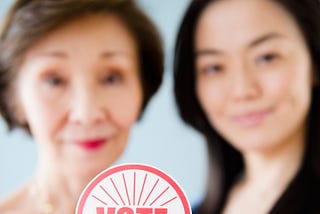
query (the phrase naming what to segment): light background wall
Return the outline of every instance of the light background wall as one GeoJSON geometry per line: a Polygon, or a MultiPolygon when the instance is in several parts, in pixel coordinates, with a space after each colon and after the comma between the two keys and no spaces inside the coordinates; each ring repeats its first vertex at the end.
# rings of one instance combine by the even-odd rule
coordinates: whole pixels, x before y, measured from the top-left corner
{"type": "MultiPolygon", "coordinates": [[[[206,169],[207,165],[206,160],[206,150],[202,137],[190,128],[184,125],[178,116],[174,102],[172,86],[172,61],[175,38],[178,26],[186,7],[190,0],[138,0],[141,6],[155,22],[163,36],[166,56],[165,73],[163,85],[148,107],[144,115],[143,120],[136,124],[132,132],[128,146],[125,152],[117,163],[139,162],[153,165],[169,173],[182,187],[185,191],[191,203],[195,205],[201,198],[205,189],[206,169]]],[[[13,190],[24,183],[31,175],[35,167],[37,159],[36,143],[30,138],[22,132],[17,130],[8,134],[6,127],[0,117],[0,197],[13,190]]],[[[9,5],[14,1],[10,0],[0,0],[0,18],[2,18],[9,5]]]]}

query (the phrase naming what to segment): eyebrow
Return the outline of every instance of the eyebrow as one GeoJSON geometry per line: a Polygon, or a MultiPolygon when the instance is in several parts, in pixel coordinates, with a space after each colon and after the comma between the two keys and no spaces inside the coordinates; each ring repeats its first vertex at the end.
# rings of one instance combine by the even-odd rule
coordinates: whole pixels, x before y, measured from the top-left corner
{"type": "Polygon", "coordinates": [[[223,52],[215,49],[212,49],[208,48],[210,49],[205,49],[198,51],[195,52],[196,59],[197,58],[201,56],[210,55],[219,55],[223,54],[223,52]]]}
{"type": "MultiPolygon", "coordinates": [[[[282,38],[284,37],[283,35],[276,33],[269,33],[255,39],[247,45],[250,48],[252,48],[259,45],[260,44],[266,42],[270,40],[282,38]]],[[[210,55],[222,55],[223,53],[224,52],[213,48],[208,48],[206,49],[200,50],[195,52],[196,59],[197,58],[201,56],[210,55]]]]}
{"type": "Polygon", "coordinates": [[[100,54],[101,57],[104,58],[110,58],[116,56],[127,56],[131,55],[125,52],[121,51],[110,50],[112,51],[105,51],[100,54]]]}
{"type": "Polygon", "coordinates": [[[267,41],[275,39],[280,39],[284,37],[283,35],[276,33],[268,33],[270,34],[266,34],[260,37],[259,37],[256,39],[249,43],[248,47],[251,48],[256,46],[267,41]]]}
{"type": "MultiPolygon", "coordinates": [[[[54,50],[56,51],[49,51],[40,53],[40,56],[43,57],[55,58],[59,58],[63,59],[68,58],[68,53],[58,50],[54,50]]],[[[114,50],[106,50],[108,51],[104,51],[100,54],[98,55],[102,58],[111,58],[115,56],[128,56],[129,54],[125,52],[114,50]]]]}
{"type": "Polygon", "coordinates": [[[61,51],[50,51],[46,52],[43,52],[39,54],[41,57],[46,57],[53,58],[51,57],[56,58],[67,58],[68,56],[67,54],[61,51]]]}

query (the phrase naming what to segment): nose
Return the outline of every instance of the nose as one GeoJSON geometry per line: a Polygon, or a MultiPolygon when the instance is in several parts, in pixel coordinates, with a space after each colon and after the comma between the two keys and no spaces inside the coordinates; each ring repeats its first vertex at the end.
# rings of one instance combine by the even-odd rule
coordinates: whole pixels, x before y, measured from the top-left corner
{"type": "Polygon", "coordinates": [[[70,101],[70,105],[69,120],[75,124],[88,125],[92,125],[97,124],[102,122],[106,117],[107,112],[102,103],[101,99],[99,99],[99,94],[94,88],[94,87],[82,84],[82,85],[73,90],[73,95],[70,101]]]}
{"type": "Polygon", "coordinates": [[[249,67],[245,65],[240,65],[242,66],[237,66],[237,68],[233,74],[232,81],[231,80],[232,97],[236,100],[249,100],[254,99],[260,95],[261,91],[260,86],[258,81],[257,76],[254,71],[249,68],[249,67]]]}

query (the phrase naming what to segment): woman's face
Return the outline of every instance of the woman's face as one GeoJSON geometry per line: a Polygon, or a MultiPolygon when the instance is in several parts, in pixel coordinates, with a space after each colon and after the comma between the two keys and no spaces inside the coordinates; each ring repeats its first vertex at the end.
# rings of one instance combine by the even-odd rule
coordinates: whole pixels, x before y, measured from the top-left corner
{"type": "Polygon", "coordinates": [[[94,175],[111,164],[120,156],[126,145],[130,129],[138,117],[141,109],[143,97],[139,74],[139,62],[136,44],[132,36],[118,17],[110,15],[91,15],[71,22],[60,28],[49,33],[34,44],[26,53],[19,70],[16,93],[19,115],[24,118],[30,127],[31,132],[39,147],[40,158],[45,159],[50,163],[56,164],[67,171],[94,175]]]}
{"type": "Polygon", "coordinates": [[[195,38],[196,64],[196,92],[200,103],[212,126],[228,141],[235,147],[241,151],[273,150],[293,140],[298,136],[303,136],[306,117],[310,104],[312,84],[312,69],[310,56],[302,35],[296,23],[287,11],[275,2],[268,0],[251,1],[247,0],[224,0],[209,4],[200,17],[196,30],[195,38]]]}

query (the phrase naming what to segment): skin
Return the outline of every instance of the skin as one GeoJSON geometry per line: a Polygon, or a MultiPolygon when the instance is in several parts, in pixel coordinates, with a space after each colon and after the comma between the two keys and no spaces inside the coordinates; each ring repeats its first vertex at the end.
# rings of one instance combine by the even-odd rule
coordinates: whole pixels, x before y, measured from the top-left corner
{"type": "Polygon", "coordinates": [[[32,213],[39,212],[44,201],[51,201],[57,213],[73,213],[78,198],[85,185],[98,173],[112,164],[121,154],[126,146],[131,127],[137,119],[140,113],[143,98],[139,72],[139,61],[136,44],[134,38],[120,19],[112,15],[90,15],[71,22],[47,34],[28,49],[20,66],[15,88],[15,93],[17,112],[21,120],[27,122],[30,127],[32,135],[37,143],[39,152],[39,160],[35,175],[30,183],[11,198],[6,204],[10,206],[10,200],[15,202],[15,207],[19,207],[18,213],[22,211],[32,213]],[[28,206],[35,196],[29,192],[30,187],[36,189],[39,205],[36,201],[33,207],[28,206]]]}
{"type": "Polygon", "coordinates": [[[211,124],[231,145],[242,153],[245,161],[245,171],[243,176],[232,189],[225,208],[225,213],[267,213],[298,170],[302,157],[304,148],[305,122],[311,100],[312,78],[312,69],[310,55],[302,34],[294,20],[286,10],[276,3],[268,0],[251,1],[245,0],[225,0],[212,3],[203,11],[197,26],[195,39],[196,59],[196,92],[200,103],[211,124]],[[268,190],[272,187],[272,192],[268,190]],[[285,170],[286,174],[281,173],[285,170]]]}

